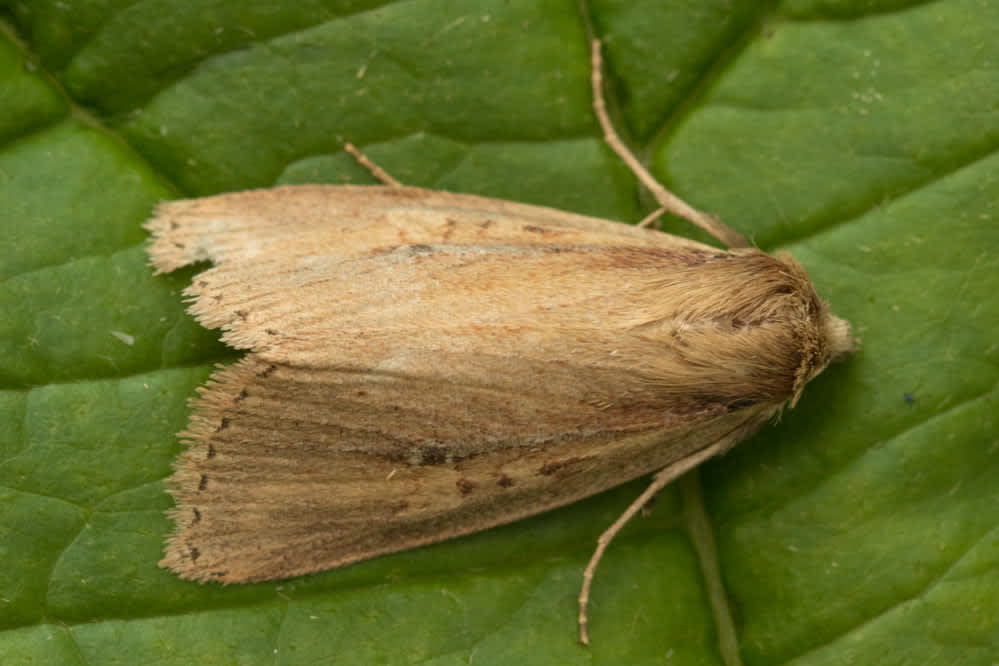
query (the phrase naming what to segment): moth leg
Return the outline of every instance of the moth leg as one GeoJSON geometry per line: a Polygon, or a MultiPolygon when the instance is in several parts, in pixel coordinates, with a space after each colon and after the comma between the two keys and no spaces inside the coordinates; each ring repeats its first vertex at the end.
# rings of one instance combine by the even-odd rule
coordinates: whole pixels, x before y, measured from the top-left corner
{"type": "Polygon", "coordinates": [[[352,155],[359,164],[368,169],[375,178],[390,186],[401,187],[401,183],[395,179],[383,169],[372,161],[351,143],[347,141],[344,145],[345,151],[352,155]]]}
{"type": "Polygon", "coordinates": [[[651,192],[662,208],[650,219],[643,220],[642,225],[647,224],[664,211],[686,219],[710,234],[729,247],[749,247],[745,237],[723,223],[716,217],[697,210],[670,192],[652,176],[620,139],[610,120],[603,95],[601,45],[598,39],[591,41],[591,52],[593,107],[602,129],[605,141],[632,171],[643,185],[651,192]]]}
{"type": "Polygon", "coordinates": [[[647,228],[654,222],[658,220],[667,211],[665,207],[661,207],[648,215],[635,225],[642,228],[647,228]]]}
{"type": "Polygon", "coordinates": [[[658,494],[655,494],[642,506],[639,512],[642,517],[646,517],[651,514],[657,499],[658,499],[658,494]]]}
{"type": "Polygon", "coordinates": [[[585,645],[589,645],[587,608],[591,584],[597,567],[607,547],[613,539],[634,515],[639,512],[664,488],[678,477],[696,467],[708,459],[723,452],[731,447],[731,443],[716,443],[658,472],[647,489],[637,498],[631,504],[613,524],[599,536],[597,546],[583,573],[583,581],[578,599],[579,605],[578,621],[580,630],[580,641],[585,645]]]}

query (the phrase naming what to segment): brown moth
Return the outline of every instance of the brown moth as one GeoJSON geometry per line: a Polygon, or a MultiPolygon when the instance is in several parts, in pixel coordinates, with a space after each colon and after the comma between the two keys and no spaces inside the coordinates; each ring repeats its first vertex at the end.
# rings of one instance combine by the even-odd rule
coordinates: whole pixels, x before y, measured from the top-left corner
{"type": "MultiPolygon", "coordinates": [[[[582,639],[586,642],[586,599],[595,564],[612,536],[651,496],[678,475],[739,442],[798,399],[807,382],[854,347],[848,324],[830,313],[800,265],[785,253],[773,257],[749,246],[724,250],[656,231],[536,206],[394,185],[383,186],[288,186],[164,203],[149,222],[151,262],[160,273],[205,260],[214,262],[186,291],[192,313],[205,327],[221,329],[224,342],[249,352],[242,360],[215,373],[194,402],[190,426],[180,435],[189,445],[168,485],[177,503],[162,565],[187,579],[233,583],[272,580],[315,572],[489,528],[579,500],[658,469],[654,483],[601,539],[580,593],[582,639]]],[[[668,211],[684,215],[731,245],[742,245],[741,236],[669,195],[625,150],[624,156],[668,211]]],[[[594,88],[597,113],[614,150],[624,151],[607,120],[600,95],[599,46],[594,44],[594,88]]]]}

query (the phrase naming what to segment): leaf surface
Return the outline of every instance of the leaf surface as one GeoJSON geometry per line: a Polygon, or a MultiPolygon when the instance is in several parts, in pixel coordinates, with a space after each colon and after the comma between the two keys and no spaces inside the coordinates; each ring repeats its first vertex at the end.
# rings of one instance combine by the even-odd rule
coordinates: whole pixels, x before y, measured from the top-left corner
{"type": "MultiPolygon", "coordinates": [[[[44,663],[797,664],[993,664],[999,660],[999,437],[996,430],[999,310],[999,153],[999,7],[979,2],[793,0],[783,3],[548,2],[398,1],[220,2],[7,0],[0,46],[0,562],[0,663],[44,663]],[[644,480],[542,516],[447,543],[283,583],[222,587],[184,582],[158,567],[171,499],[163,489],[188,413],[186,401],[217,364],[238,357],[187,316],[180,292],[193,273],[154,277],[147,265],[141,224],[158,200],[285,183],[370,181],[340,148],[348,139],[406,184],[506,198],[632,222],[653,209],[649,198],[603,143],[590,106],[587,30],[604,39],[609,102],[621,133],[659,178],[694,205],[718,214],[765,249],[789,248],[862,341],[861,352],[813,382],[794,411],[698,473],[703,494],[690,481],[668,490],[612,544],[595,580],[590,649],[576,643],[575,598],[595,538],[640,491],[644,480]]],[[[667,230],[704,239],[678,220],[667,230]]]]}

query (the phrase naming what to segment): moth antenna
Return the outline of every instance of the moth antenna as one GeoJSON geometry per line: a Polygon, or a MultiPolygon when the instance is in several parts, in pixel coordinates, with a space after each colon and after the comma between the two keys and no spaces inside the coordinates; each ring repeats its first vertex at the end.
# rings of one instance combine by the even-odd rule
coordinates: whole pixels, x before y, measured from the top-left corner
{"type": "Polygon", "coordinates": [[[345,151],[352,155],[358,163],[367,169],[375,178],[388,185],[396,187],[402,187],[402,184],[396,180],[382,168],[376,164],[365,155],[351,143],[347,141],[344,145],[345,151]]]}
{"type": "Polygon", "coordinates": [[[583,573],[583,581],[578,599],[579,605],[579,615],[580,641],[585,645],[589,645],[587,609],[591,584],[597,567],[608,545],[634,515],[640,511],[655,495],[678,477],[696,467],[705,461],[725,451],[731,444],[714,444],[663,469],[656,473],[651,484],[621,515],[610,527],[601,534],[597,541],[597,545],[583,573]]]}
{"type": "Polygon", "coordinates": [[[599,38],[591,41],[591,52],[593,107],[602,129],[605,142],[622,160],[632,171],[643,185],[651,192],[662,208],[641,222],[645,226],[665,211],[689,221],[705,231],[729,247],[750,247],[743,235],[730,228],[714,216],[697,210],[672,193],[656,180],[625,145],[616,132],[610,120],[603,94],[601,44],[599,38]]]}

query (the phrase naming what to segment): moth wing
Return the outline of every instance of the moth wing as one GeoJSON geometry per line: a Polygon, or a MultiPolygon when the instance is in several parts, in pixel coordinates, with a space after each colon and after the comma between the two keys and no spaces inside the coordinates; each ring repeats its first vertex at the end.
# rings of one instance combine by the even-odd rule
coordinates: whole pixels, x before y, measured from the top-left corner
{"type": "Polygon", "coordinates": [[[520,204],[401,188],[296,187],[169,203],[151,223],[153,264],[162,271],[207,258],[217,265],[194,279],[191,310],[207,327],[222,327],[226,342],[252,351],[242,362],[216,373],[196,404],[187,438],[191,444],[171,482],[177,526],[163,563],[187,578],[236,582],[281,578],[332,567],[478,530],[560,506],[674,462],[708,444],[734,444],[769,418],[786,396],[765,394],[733,407],[729,395],[745,396],[723,358],[716,361],[719,381],[704,381],[707,368],[678,362],[690,322],[677,320],[679,312],[696,312],[707,294],[718,290],[715,267],[722,266],[726,284],[741,284],[732,267],[772,259],[754,251],[730,253],[667,235],[520,204]]]}
{"type": "Polygon", "coordinates": [[[521,244],[614,244],[626,239],[635,245],[706,248],[697,242],[651,230],[548,208],[481,197],[407,187],[302,185],[243,191],[196,199],[171,201],[161,204],[145,226],[154,235],[148,252],[159,273],[208,259],[218,265],[225,263],[252,264],[271,256],[300,257],[311,254],[317,247],[346,256],[361,255],[373,249],[402,245],[448,243],[485,245],[508,242],[512,236],[521,236],[521,244]],[[303,236],[310,238],[310,243],[302,243],[303,236]]]}
{"type": "MultiPolygon", "coordinates": [[[[191,442],[169,484],[177,504],[171,515],[177,522],[162,563],[185,578],[228,583],[278,579],[315,572],[485,529],[567,504],[679,460],[709,444],[724,450],[757,429],[773,412],[762,405],[735,411],[719,409],[695,419],[660,419],[658,424],[585,432],[564,432],[561,438],[532,441],[531,431],[466,454],[463,444],[481,436],[482,425],[436,413],[437,422],[417,419],[425,433],[417,437],[400,422],[419,416],[406,409],[422,394],[421,412],[437,410],[443,405],[432,398],[435,387],[398,379],[398,392],[412,392],[406,404],[371,405],[363,394],[380,391],[379,376],[273,364],[253,354],[216,374],[197,404],[186,439],[191,442]],[[425,435],[436,426],[435,439],[425,435]]],[[[447,403],[473,405],[490,391],[486,387],[450,386],[447,403]]],[[[496,394],[490,405],[503,406],[509,396],[496,394]]]]}

